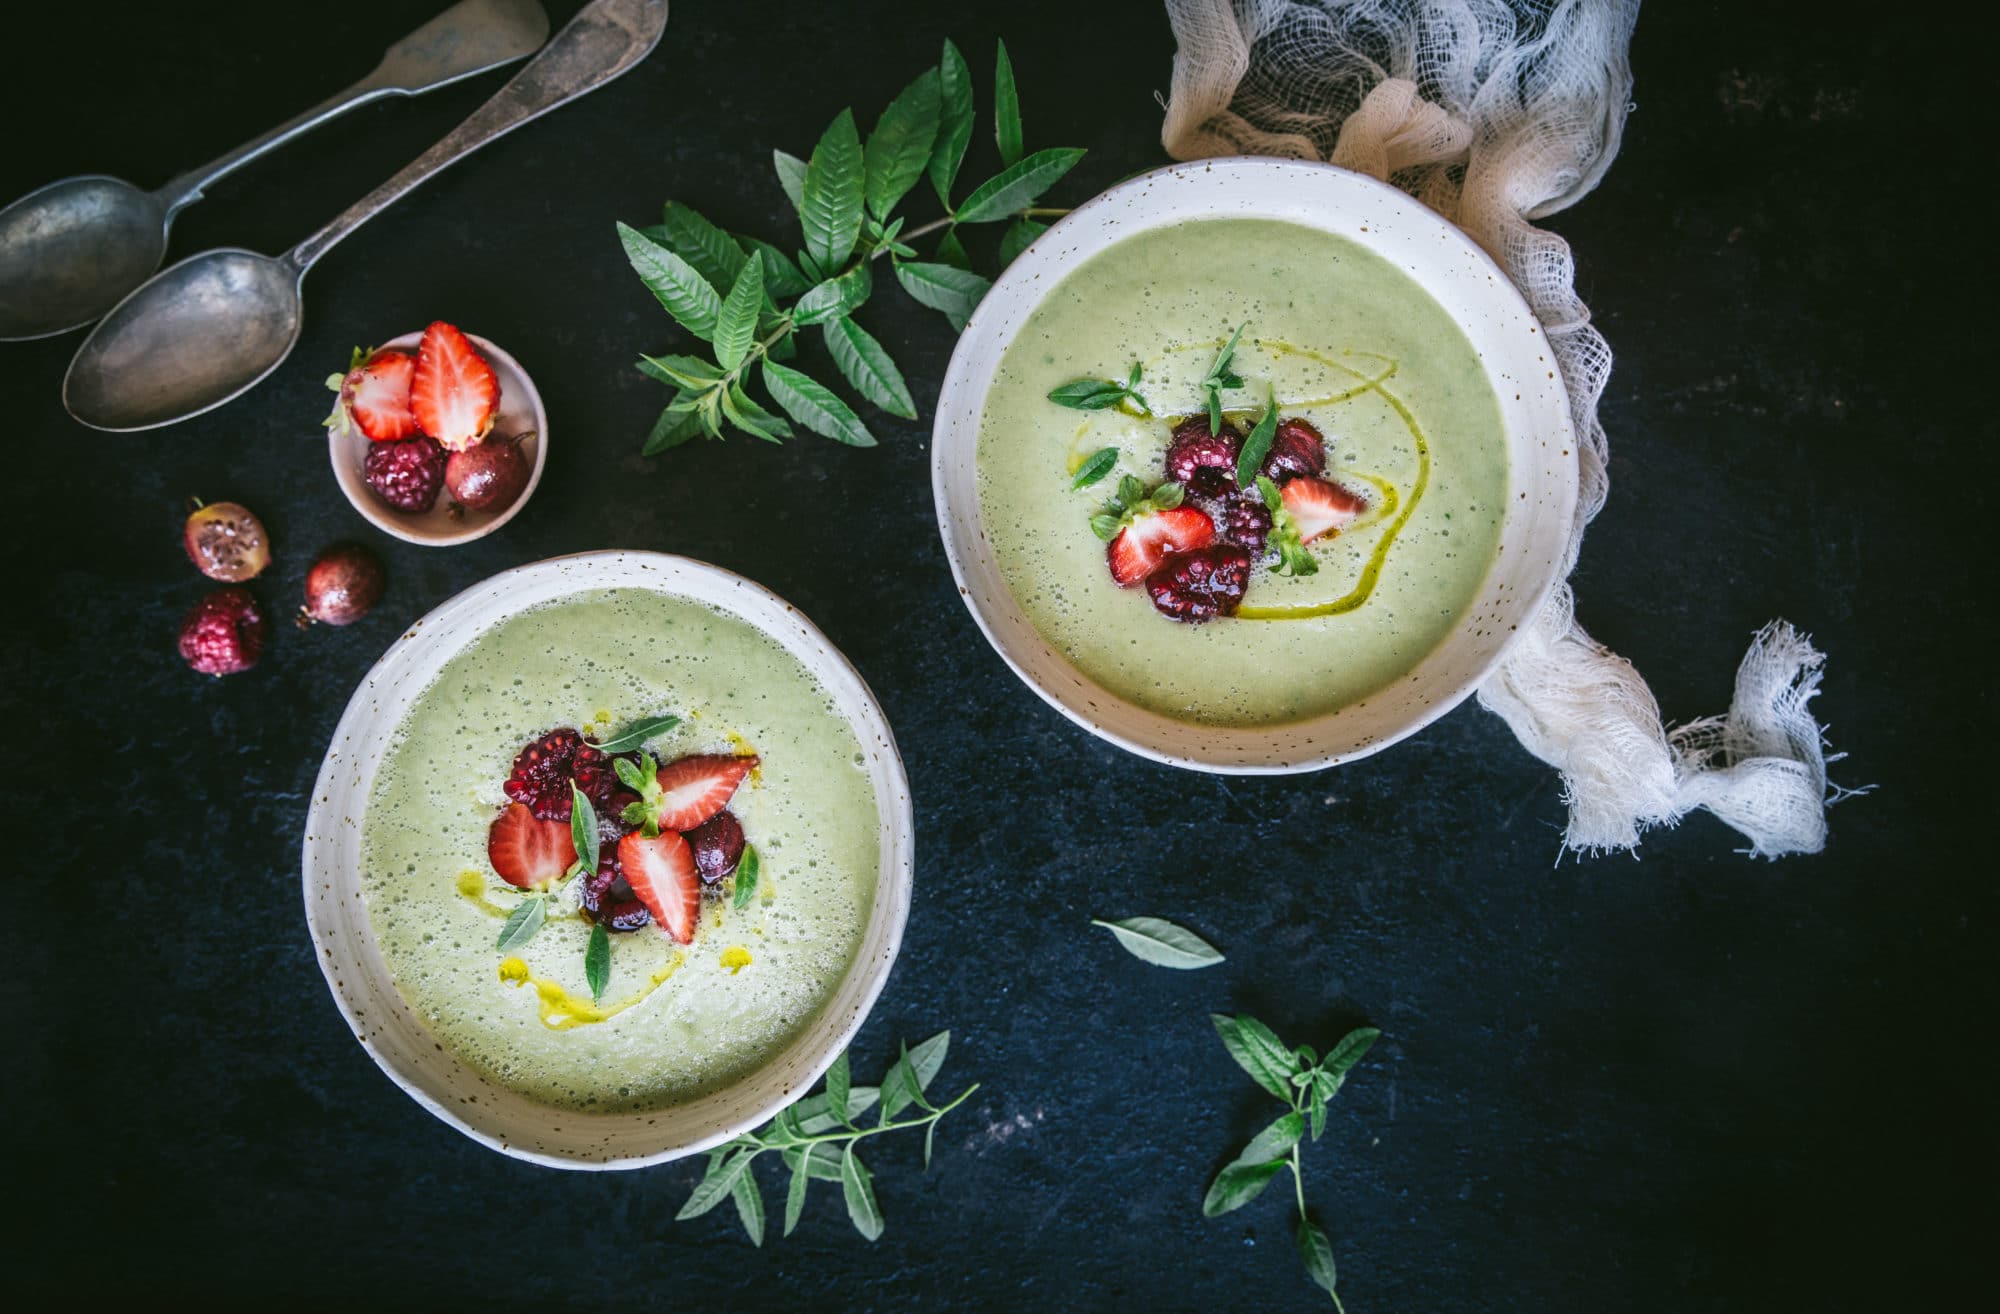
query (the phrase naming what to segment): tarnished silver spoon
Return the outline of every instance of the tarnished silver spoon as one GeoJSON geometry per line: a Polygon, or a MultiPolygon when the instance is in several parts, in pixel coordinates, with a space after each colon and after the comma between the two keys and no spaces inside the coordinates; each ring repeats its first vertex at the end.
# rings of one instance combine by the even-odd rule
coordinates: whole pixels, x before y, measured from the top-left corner
{"type": "Polygon", "coordinates": [[[439,171],[486,143],[625,72],[653,49],[667,24],[668,0],[593,0],[517,75],[452,133],[322,229],[279,258],[227,247],[192,256],[155,276],[116,306],[83,341],[64,378],[63,397],[68,412],[86,425],[106,431],[135,431],[171,424],[221,405],[258,383],[287,357],[301,333],[303,276],[315,261],[355,228],[439,171]]]}
{"type": "Polygon", "coordinates": [[[61,333],[98,319],[159,267],[174,218],[217,179],[356,106],[382,97],[422,93],[533,54],[548,36],[549,21],[538,0],[463,0],[390,47],[373,73],[329,99],[229,153],[148,193],[113,176],[85,175],[49,183],[0,210],[0,341],[17,341],[61,333]]]}

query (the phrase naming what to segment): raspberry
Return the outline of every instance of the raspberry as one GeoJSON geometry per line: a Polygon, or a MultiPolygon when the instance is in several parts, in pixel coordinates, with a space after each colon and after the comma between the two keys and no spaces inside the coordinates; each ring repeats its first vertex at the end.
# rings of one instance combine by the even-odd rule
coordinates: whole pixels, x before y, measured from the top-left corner
{"type": "Polygon", "coordinates": [[[603,852],[597,870],[583,880],[578,890],[581,907],[592,921],[612,932],[629,932],[639,930],[651,921],[650,913],[625,880],[614,846],[603,852]]]}
{"type": "Polygon", "coordinates": [[[1211,433],[1206,415],[1188,417],[1176,427],[1166,456],[1165,471],[1168,479],[1183,486],[1188,492],[1213,497],[1222,496],[1238,487],[1235,471],[1243,436],[1225,422],[1219,435],[1211,433]]]}
{"type": "Polygon", "coordinates": [[[503,787],[508,799],[526,804],[535,817],[545,820],[567,820],[572,813],[571,781],[589,798],[600,815],[600,823],[619,785],[611,758],[583,739],[579,730],[561,727],[522,748],[503,787]]]}
{"type": "Polygon", "coordinates": [[[744,851],[745,839],[740,822],[725,808],[684,835],[692,848],[702,883],[713,886],[736,869],[744,851]]]}
{"type": "Polygon", "coordinates": [[[259,659],[266,631],[264,618],[253,596],[241,587],[226,587],[209,593],[188,614],[182,624],[178,644],[180,655],[194,671],[218,677],[250,669],[259,659]]]}
{"type": "Polygon", "coordinates": [[[371,443],[364,459],[364,475],[367,483],[388,505],[405,511],[426,512],[432,508],[443,485],[446,462],[446,451],[436,440],[422,435],[404,440],[371,443]]]}
{"type": "Polygon", "coordinates": [[[1261,472],[1279,485],[1295,476],[1319,476],[1325,468],[1326,460],[1323,440],[1318,430],[1303,418],[1280,420],[1261,472]]]}
{"type": "Polygon", "coordinates": [[[1235,612],[1247,588],[1251,564],[1250,552],[1235,544],[1218,544],[1170,557],[1146,578],[1146,586],[1156,609],[1173,620],[1198,623],[1235,612]]]}
{"type": "Polygon", "coordinates": [[[1274,520],[1264,502],[1261,493],[1255,490],[1244,490],[1220,503],[1214,518],[1221,541],[1239,545],[1254,555],[1262,553],[1274,520]]]}

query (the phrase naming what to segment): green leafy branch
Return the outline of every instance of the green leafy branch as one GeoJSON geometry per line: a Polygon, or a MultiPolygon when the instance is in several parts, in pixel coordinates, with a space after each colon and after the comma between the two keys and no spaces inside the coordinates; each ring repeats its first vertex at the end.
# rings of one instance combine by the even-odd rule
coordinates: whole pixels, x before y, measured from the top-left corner
{"type": "Polygon", "coordinates": [[[1288,1166],[1294,1182],[1298,1219],[1295,1242],[1308,1274],[1340,1307],[1331,1244],[1325,1232],[1307,1217],[1299,1148],[1310,1124],[1311,1140],[1318,1141],[1325,1130],[1326,1107],[1344,1083],[1347,1074],[1380,1037],[1379,1029],[1364,1027],[1348,1032],[1322,1060],[1309,1046],[1287,1047],[1269,1027],[1251,1016],[1210,1015],[1227,1051],[1261,1088],[1288,1106],[1288,1111],[1259,1133],[1232,1163],[1220,1170],[1202,1203],[1205,1216],[1216,1217],[1239,1208],[1256,1198],[1288,1166]]]}
{"type": "Polygon", "coordinates": [[[929,1168],[937,1122],[977,1091],[977,1083],[943,1105],[932,1104],[926,1090],[945,1060],[950,1032],[938,1033],[912,1049],[906,1045],[878,1086],[852,1086],[847,1053],[843,1053],[827,1071],[823,1092],[788,1107],[763,1129],[740,1137],[710,1153],[706,1172],[677,1215],[677,1222],[706,1214],[728,1197],[735,1203],[740,1220],[753,1243],[761,1247],[765,1232],[765,1207],[753,1166],[759,1156],[776,1151],[790,1174],[782,1234],[790,1236],[801,1216],[811,1181],[839,1182],[853,1227],[871,1242],[880,1236],[886,1225],[873,1189],[873,1176],[856,1153],[860,1141],[889,1132],[925,1128],[924,1165],[929,1168]],[[875,1124],[863,1127],[858,1119],[872,1108],[878,1110],[875,1124]],[[914,1105],[922,1114],[899,1120],[897,1116],[914,1105]]]}
{"type": "Polygon", "coordinates": [[[639,370],[675,389],[641,450],[650,456],[703,434],[717,439],[730,429],[776,443],[792,436],[792,423],[851,446],[874,446],[876,439],[846,399],[790,364],[801,330],[816,326],[839,374],[862,398],[892,415],[914,420],[917,410],[899,368],[880,343],[852,318],[873,294],[873,262],[886,256],[903,290],[962,330],[992,282],[974,271],[957,231],[960,226],[1009,221],[999,247],[1005,265],[1047,228],[1038,219],[1066,213],[1037,206],[1042,194],[1071,170],[1086,152],[1076,147],[1025,152],[1018,96],[1004,41],[998,48],[995,77],[995,136],[1003,168],[954,204],[951,196],[972,135],[975,113],[971,74],[957,46],[946,40],[941,62],[917,77],[884,110],[864,143],[850,109],[836,116],[806,160],[775,150],[773,166],[798,218],[802,245],[793,255],[761,239],[727,233],[687,206],[668,202],[660,224],[642,229],[618,223],[619,236],[633,269],[680,326],[710,348],[708,355],[641,356],[639,370]],[[896,209],[926,176],[945,214],[911,229],[896,209]],[[940,233],[932,259],[922,260],[912,241],[940,233]],[[747,386],[757,380],[776,411],[752,398],[747,386]]]}

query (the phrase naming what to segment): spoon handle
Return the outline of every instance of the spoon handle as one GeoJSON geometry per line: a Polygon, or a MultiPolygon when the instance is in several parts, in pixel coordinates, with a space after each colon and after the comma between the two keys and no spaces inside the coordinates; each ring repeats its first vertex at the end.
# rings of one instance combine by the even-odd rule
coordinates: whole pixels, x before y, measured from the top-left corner
{"type": "Polygon", "coordinates": [[[386,96],[419,94],[533,54],[548,36],[549,21],[538,0],[463,0],[391,46],[369,76],[273,129],[209,163],[169,181],[156,192],[168,217],[200,198],[205,188],[225,175],[356,106],[386,96]]]}
{"type": "Polygon", "coordinates": [[[593,0],[490,100],[432,148],[282,257],[302,275],[318,258],[357,227],[444,168],[517,127],[617,77],[645,57],[657,44],[667,22],[668,0],[593,0]]]}

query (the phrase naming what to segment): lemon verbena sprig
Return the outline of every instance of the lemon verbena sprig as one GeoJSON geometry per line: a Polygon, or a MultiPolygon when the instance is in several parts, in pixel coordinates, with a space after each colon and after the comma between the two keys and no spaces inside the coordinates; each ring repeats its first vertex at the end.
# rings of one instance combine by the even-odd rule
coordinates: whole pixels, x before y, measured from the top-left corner
{"type": "Polygon", "coordinates": [[[1137,391],[1142,375],[1142,363],[1135,361],[1131,364],[1124,383],[1094,379],[1081,379],[1060,386],[1047,393],[1047,399],[1057,405],[1072,409],[1091,411],[1123,406],[1135,413],[1138,418],[1151,418],[1153,413],[1145,397],[1137,391]]]}

